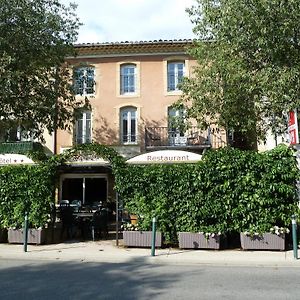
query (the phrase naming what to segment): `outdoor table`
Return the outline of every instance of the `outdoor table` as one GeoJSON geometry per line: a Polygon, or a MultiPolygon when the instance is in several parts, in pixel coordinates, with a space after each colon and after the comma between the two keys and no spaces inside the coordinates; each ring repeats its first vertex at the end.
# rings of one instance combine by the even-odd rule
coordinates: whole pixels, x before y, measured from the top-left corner
{"type": "Polygon", "coordinates": [[[79,228],[80,229],[82,238],[84,239],[90,235],[89,233],[91,230],[91,226],[93,218],[93,212],[74,212],[73,215],[77,221],[77,225],[79,228]]]}
{"type": "Polygon", "coordinates": [[[74,215],[74,216],[78,218],[92,218],[94,213],[92,212],[77,212],[72,214],[74,215]]]}

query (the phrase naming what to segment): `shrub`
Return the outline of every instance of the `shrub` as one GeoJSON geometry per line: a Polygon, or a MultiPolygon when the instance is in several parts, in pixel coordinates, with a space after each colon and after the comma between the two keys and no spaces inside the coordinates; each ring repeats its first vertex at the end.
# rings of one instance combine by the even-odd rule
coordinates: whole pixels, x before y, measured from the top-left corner
{"type": "Polygon", "coordinates": [[[182,231],[198,232],[203,231],[226,233],[236,231],[245,231],[254,226],[269,228],[276,225],[286,227],[290,224],[290,217],[297,209],[297,196],[295,183],[299,178],[299,173],[293,151],[285,146],[281,145],[273,150],[263,153],[245,151],[229,148],[209,151],[203,156],[203,160],[195,164],[149,165],[129,165],[120,172],[116,172],[116,186],[129,212],[139,216],[139,225],[145,230],[150,230],[153,216],[157,217],[158,229],[163,232],[167,240],[173,242],[177,240],[177,232],[182,231]]]}

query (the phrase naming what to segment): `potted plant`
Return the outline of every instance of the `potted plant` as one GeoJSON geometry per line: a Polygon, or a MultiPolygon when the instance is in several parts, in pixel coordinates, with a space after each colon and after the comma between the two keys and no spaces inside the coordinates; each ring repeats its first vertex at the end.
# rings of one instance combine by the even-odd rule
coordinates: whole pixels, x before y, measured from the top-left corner
{"type": "Polygon", "coordinates": [[[41,163],[33,165],[7,166],[0,167],[0,176],[6,179],[0,181],[0,194],[2,201],[0,208],[1,223],[0,227],[8,229],[8,243],[23,243],[24,239],[23,230],[26,212],[28,215],[28,243],[40,244],[46,242],[46,237],[49,231],[49,227],[52,223],[52,213],[54,205],[54,179],[55,169],[52,164],[41,163]]]}
{"type": "Polygon", "coordinates": [[[226,235],[223,233],[224,231],[220,224],[211,225],[207,226],[203,225],[198,228],[199,230],[198,232],[194,232],[182,231],[178,233],[179,248],[186,249],[220,249],[223,245],[226,240],[226,235]]]}
{"type": "Polygon", "coordinates": [[[201,232],[196,233],[188,232],[179,232],[178,235],[179,244],[179,248],[186,249],[220,249],[221,241],[221,233],[211,233],[205,232],[207,233],[201,232]]]}
{"type": "MultiPolygon", "coordinates": [[[[123,233],[123,238],[124,246],[133,247],[151,247],[152,241],[152,231],[144,230],[140,229],[139,224],[136,224],[126,223],[122,225],[123,233]]],[[[156,232],[155,247],[161,247],[162,243],[162,236],[161,232],[156,232]]]]}
{"type": "Polygon", "coordinates": [[[262,231],[257,227],[251,227],[250,229],[240,233],[241,245],[242,249],[247,250],[281,250],[281,251],[285,250],[285,239],[286,235],[290,232],[288,228],[276,226],[272,226],[274,227],[270,227],[269,231],[262,231]]]}
{"type": "MultiPolygon", "coordinates": [[[[51,207],[45,207],[45,210],[33,209],[35,203],[31,203],[32,205],[29,211],[28,216],[28,237],[27,242],[30,244],[42,244],[51,242],[51,238],[53,235],[53,231],[54,227],[52,226],[54,223],[53,216],[55,219],[55,215],[52,215],[51,211],[51,207]]],[[[24,243],[24,224],[25,218],[24,207],[17,205],[14,209],[15,214],[11,217],[8,228],[8,243],[24,243]]]]}

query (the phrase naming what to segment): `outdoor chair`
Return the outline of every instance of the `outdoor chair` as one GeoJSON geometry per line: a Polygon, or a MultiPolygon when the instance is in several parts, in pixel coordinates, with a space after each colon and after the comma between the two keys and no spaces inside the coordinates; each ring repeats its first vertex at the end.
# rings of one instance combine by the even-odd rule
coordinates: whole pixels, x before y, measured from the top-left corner
{"type": "Polygon", "coordinates": [[[73,211],[72,207],[68,206],[60,206],[60,217],[62,224],[61,231],[61,235],[60,233],[61,238],[61,240],[66,232],[67,239],[72,238],[74,237],[75,227],[75,219],[73,215],[73,211]]]}
{"type": "Polygon", "coordinates": [[[59,203],[60,207],[67,206],[69,206],[70,205],[69,200],[61,200],[59,203]]]}
{"type": "Polygon", "coordinates": [[[95,237],[97,234],[100,239],[103,233],[105,238],[109,237],[108,236],[108,214],[106,209],[100,209],[102,210],[98,210],[93,214],[92,223],[92,237],[93,241],[95,241],[95,237]]]}
{"type": "Polygon", "coordinates": [[[79,200],[73,200],[71,203],[71,205],[73,209],[74,212],[79,212],[81,209],[81,201],[79,200]]]}

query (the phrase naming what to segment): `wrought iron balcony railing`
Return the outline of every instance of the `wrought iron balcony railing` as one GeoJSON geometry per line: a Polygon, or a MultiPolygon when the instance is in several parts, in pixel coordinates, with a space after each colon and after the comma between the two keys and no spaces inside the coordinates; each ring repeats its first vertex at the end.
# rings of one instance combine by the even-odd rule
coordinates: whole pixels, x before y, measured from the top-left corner
{"type": "Polygon", "coordinates": [[[195,127],[190,127],[187,131],[183,132],[172,128],[164,127],[145,127],[145,145],[146,149],[155,148],[164,148],[169,147],[184,148],[193,148],[198,147],[207,148],[211,147],[210,134],[209,130],[202,131],[195,127]]]}
{"type": "Polygon", "coordinates": [[[226,135],[224,129],[223,131],[217,128],[209,129],[200,131],[196,126],[190,128],[184,132],[166,127],[145,127],[145,146],[147,150],[155,149],[176,148],[186,149],[213,148],[217,148],[226,146],[226,135]]]}

